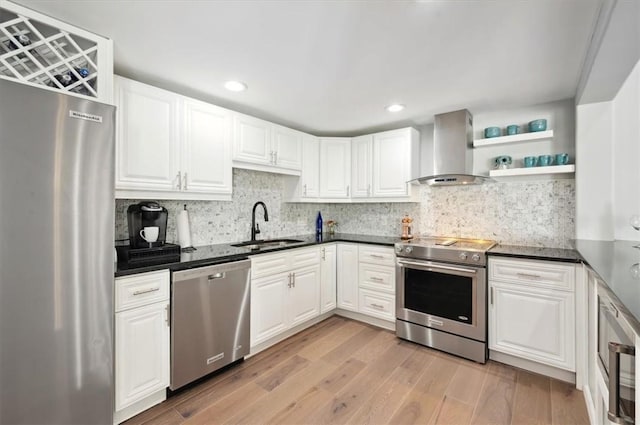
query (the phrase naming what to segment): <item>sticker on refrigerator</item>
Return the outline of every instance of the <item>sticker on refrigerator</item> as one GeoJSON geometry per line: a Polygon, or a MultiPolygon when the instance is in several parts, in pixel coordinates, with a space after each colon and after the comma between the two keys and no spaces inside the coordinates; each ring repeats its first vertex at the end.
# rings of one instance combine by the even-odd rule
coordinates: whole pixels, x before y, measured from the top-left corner
{"type": "Polygon", "coordinates": [[[69,116],[73,118],[102,123],[103,118],[100,116],[82,112],[71,110],[69,112],[69,116]]]}

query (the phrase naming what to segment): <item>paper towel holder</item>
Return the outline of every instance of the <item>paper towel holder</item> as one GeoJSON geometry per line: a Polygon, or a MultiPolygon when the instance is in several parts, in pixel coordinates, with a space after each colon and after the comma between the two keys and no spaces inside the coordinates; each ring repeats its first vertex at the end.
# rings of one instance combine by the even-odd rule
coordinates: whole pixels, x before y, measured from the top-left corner
{"type": "Polygon", "coordinates": [[[190,222],[186,204],[183,204],[183,210],[179,212],[178,221],[178,237],[182,252],[192,252],[197,249],[191,245],[190,222]]]}

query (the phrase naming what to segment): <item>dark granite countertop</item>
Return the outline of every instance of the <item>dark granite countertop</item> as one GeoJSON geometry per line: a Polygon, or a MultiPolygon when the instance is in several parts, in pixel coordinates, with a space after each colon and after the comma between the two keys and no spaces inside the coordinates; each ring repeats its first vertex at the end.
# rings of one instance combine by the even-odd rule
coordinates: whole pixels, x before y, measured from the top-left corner
{"type": "Polygon", "coordinates": [[[575,245],[586,263],[597,273],[607,286],[611,293],[628,311],[628,318],[637,333],[640,335],[640,249],[634,247],[640,243],[636,241],[610,241],[576,240],[575,245]]]}
{"type": "Polygon", "coordinates": [[[302,235],[286,236],[286,238],[301,240],[302,242],[288,245],[283,247],[274,247],[257,250],[252,250],[246,247],[232,247],[231,243],[211,245],[198,247],[194,252],[182,252],[178,262],[141,266],[136,265],[130,266],[126,264],[118,263],[115,272],[116,277],[165,269],[174,271],[217,264],[245,259],[249,256],[327,243],[336,242],[347,242],[391,246],[400,241],[399,237],[387,237],[366,235],[346,234],[339,233],[331,236],[324,234],[322,240],[316,240],[315,235],[302,235]]]}
{"type": "Polygon", "coordinates": [[[582,257],[580,255],[575,249],[559,248],[534,247],[528,246],[501,245],[496,245],[487,252],[488,255],[540,260],[578,263],[582,261],[582,257]]]}

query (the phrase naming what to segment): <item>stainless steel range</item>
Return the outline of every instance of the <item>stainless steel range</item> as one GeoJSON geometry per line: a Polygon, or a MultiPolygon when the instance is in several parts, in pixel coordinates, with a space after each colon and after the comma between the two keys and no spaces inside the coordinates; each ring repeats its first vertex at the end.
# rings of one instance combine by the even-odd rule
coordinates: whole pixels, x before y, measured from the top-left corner
{"type": "Polygon", "coordinates": [[[495,241],[467,239],[428,237],[415,239],[396,244],[396,334],[401,338],[460,356],[484,364],[487,358],[487,296],[486,251],[495,245],[495,241]]]}

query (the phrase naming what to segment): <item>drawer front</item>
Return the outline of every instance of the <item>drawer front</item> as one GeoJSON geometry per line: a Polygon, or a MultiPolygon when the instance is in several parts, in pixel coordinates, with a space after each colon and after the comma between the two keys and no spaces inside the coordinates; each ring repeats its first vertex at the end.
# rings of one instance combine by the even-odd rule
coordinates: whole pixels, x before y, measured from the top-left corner
{"type": "Polygon", "coordinates": [[[395,254],[393,248],[389,247],[384,247],[362,244],[359,247],[359,261],[374,264],[380,265],[395,266],[395,254]]]}
{"type": "Polygon", "coordinates": [[[395,321],[395,296],[388,294],[361,288],[359,290],[359,311],[364,314],[390,321],[395,321]]]}
{"type": "Polygon", "coordinates": [[[289,252],[282,253],[259,255],[251,257],[251,278],[253,279],[285,272],[290,270],[289,252]]]}
{"type": "Polygon", "coordinates": [[[320,248],[316,246],[309,248],[305,248],[293,250],[291,252],[291,269],[296,269],[309,266],[315,266],[319,264],[320,260],[320,248]]]}
{"type": "Polygon", "coordinates": [[[575,286],[575,266],[571,265],[554,262],[511,259],[500,259],[490,258],[488,269],[489,280],[514,284],[522,284],[534,287],[573,291],[575,286]]]}
{"type": "Polygon", "coordinates": [[[367,288],[392,294],[395,294],[395,268],[388,266],[382,266],[365,263],[360,263],[359,268],[359,287],[367,288]]]}
{"type": "Polygon", "coordinates": [[[116,312],[122,311],[137,307],[154,303],[160,301],[169,300],[170,288],[170,277],[168,269],[161,271],[137,274],[132,276],[120,277],[115,279],[115,308],[116,312]]]}

